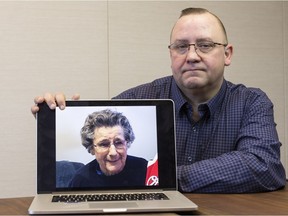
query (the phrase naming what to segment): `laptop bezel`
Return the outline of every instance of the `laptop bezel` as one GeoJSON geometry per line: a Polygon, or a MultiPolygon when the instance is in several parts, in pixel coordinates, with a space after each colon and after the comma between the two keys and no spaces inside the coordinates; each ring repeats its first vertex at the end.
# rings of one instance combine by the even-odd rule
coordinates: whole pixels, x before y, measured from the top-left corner
{"type": "MultiPolygon", "coordinates": [[[[156,189],[177,190],[176,165],[175,127],[174,104],[172,100],[167,99],[159,100],[118,100],[114,99],[112,100],[90,100],[66,101],[66,106],[136,106],[156,106],[157,120],[158,147],[157,148],[158,152],[159,174],[159,185],[155,186],[121,187],[116,187],[112,190],[147,189],[151,190],[156,189]]],[[[52,110],[44,103],[39,105],[39,111],[37,114],[37,193],[42,194],[60,191],[76,191],[107,190],[111,188],[56,188],[56,158],[55,153],[56,149],[55,126],[55,110],[52,110]]]]}

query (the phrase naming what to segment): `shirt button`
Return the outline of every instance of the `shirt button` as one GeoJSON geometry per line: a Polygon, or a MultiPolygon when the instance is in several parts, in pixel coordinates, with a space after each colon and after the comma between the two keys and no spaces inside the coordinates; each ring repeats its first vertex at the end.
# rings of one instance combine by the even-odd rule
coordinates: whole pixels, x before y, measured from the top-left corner
{"type": "Polygon", "coordinates": [[[192,157],[188,157],[188,161],[191,162],[192,161],[192,157]]]}
{"type": "Polygon", "coordinates": [[[192,131],[194,132],[198,132],[197,131],[196,127],[192,127],[192,131]]]}

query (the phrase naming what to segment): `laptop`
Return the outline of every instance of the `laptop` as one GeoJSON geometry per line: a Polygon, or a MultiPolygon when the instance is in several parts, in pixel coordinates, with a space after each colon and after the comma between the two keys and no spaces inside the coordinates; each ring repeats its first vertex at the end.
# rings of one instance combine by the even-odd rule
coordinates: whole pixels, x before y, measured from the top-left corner
{"type": "Polygon", "coordinates": [[[187,212],[196,210],[198,206],[177,190],[175,139],[175,128],[174,105],[172,100],[90,100],[66,101],[66,109],[61,111],[58,107],[54,110],[50,110],[46,103],[39,104],[40,109],[37,115],[37,194],[34,198],[28,210],[29,214],[92,214],[123,213],[172,212],[187,212]],[[105,126],[105,120],[121,118],[116,125],[105,126]]]}

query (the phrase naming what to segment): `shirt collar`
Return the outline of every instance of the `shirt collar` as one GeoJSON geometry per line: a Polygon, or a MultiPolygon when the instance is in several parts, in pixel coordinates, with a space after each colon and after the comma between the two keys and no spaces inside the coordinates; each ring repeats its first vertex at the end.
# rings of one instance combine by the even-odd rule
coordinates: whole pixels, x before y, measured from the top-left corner
{"type": "Polygon", "coordinates": [[[175,105],[175,109],[176,113],[179,113],[182,107],[188,103],[186,99],[183,96],[181,91],[177,85],[174,79],[172,79],[171,93],[172,95],[171,94],[171,99],[174,101],[175,105]]]}
{"type": "Polygon", "coordinates": [[[213,115],[219,108],[222,104],[224,100],[226,91],[227,89],[227,81],[224,79],[221,87],[217,94],[211,99],[206,103],[209,109],[211,115],[213,115]]]}
{"type": "MultiPolygon", "coordinates": [[[[207,106],[210,112],[210,115],[213,115],[217,110],[219,106],[221,106],[222,103],[224,99],[226,90],[227,88],[227,82],[224,78],[224,80],[220,89],[218,93],[211,99],[200,107],[207,106]]],[[[171,95],[172,100],[175,102],[175,109],[176,113],[179,113],[181,109],[184,105],[186,106],[188,102],[182,94],[181,90],[179,88],[176,83],[174,79],[172,80],[171,95]]]]}

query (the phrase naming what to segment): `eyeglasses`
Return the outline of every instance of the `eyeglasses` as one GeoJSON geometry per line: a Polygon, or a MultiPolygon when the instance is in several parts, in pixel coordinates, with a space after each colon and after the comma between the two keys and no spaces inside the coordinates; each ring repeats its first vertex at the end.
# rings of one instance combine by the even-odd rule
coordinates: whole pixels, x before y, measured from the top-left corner
{"type": "Polygon", "coordinates": [[[122,150],[126,148],[126,142],[125,140],[117,139],[118,140],[114,140],[113,143],[112,143],[108,140],[104,140],[96,144],[94,144],[94,147],[97,148],[101,151],[108,151],[110,149],[111,145],[112,145],[118,150],[122,150]]]}
{"type": "Polygon", "coordinates": [[[195,50],[195,51],[198,55],[202,53],[206,54],[213,50],[216,46],[216,45],[220,45],[226,47],[227,45],[228,44],[224,44],[210,41],[200,41],[202,42],[190,43],[192,44],[186,43],[182,43],[176,42],[168,46],[169,49],[180,55],[182,55],[186,54],[190,50],[190,46],[194,46],[195,50]]]}

